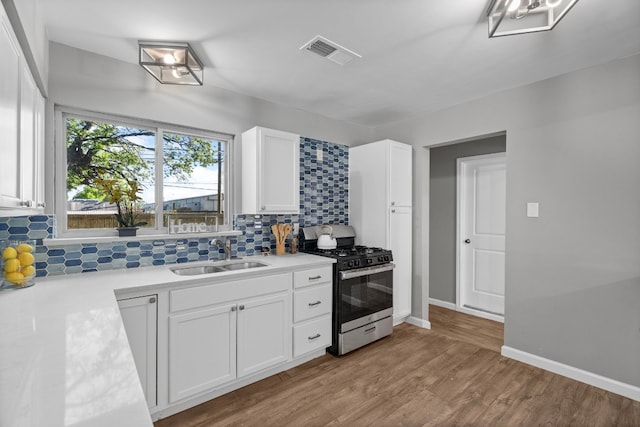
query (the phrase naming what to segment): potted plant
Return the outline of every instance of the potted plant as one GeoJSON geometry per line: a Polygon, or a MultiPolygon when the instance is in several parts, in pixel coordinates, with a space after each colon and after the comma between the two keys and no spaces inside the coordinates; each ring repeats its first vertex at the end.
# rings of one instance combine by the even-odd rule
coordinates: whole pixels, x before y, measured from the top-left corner
{"type": "Polygon", "coordinates": [[[95,179],[93,183],[105,194],[107,202],[116,204],[117,213],[114,214],[119,226],[117,229],[120,237],[129,236],[135,236],[139,226],[147,225],[147,221],[138,221],[138,217],[142,212],[140,205],[142,200],[138,195],[139,188],[138,183],[134,180],[95,179]]]}

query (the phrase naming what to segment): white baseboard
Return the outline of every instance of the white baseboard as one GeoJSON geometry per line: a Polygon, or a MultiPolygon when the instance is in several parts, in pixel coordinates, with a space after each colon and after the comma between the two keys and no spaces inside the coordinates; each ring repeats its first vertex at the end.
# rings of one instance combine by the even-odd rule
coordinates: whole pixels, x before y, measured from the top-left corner
{"type": "Polygon", "coordinates": [[[468,314],[475,316],[502,323],[504,323],[504,317],[496,314],[489,313],[479,310],[470,309],[465,307],[459,307],[455,304],[450,302],[429,298],[429,303],[437,306],[449,309],[463,313],[468,314]]]}
{"type": "Polygon", "coordinates": [[[432,298],[429,298],[429,304],[435,305],[441,307],[456,311],[457,311],[457,308],[455,303],[453,303],[436,299],[432,298]]]}
{"type": "Polygon", "coordinates": [[[640,387],[628,384],[609,378],[542,357],[529,353],[506,346],[502,346],[501,354],[506,357],[570,378],[623,396],[640,402],[640,387]]]}
{"type": "Polygon", "coordinates": [[[431,325],[429,321],[419,318],[413,316],[409,316],[405,321],[405,322],[418,327],[426,329],[431,329],[431,325]]]}

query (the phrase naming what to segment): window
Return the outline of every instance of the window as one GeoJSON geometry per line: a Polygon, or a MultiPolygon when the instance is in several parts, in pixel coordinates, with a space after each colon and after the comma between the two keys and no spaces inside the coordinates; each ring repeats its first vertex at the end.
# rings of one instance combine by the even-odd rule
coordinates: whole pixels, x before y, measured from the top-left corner
{"type": "Polygon", "coordinates": [[[57,176],[65,177],[64,182],[56,182],[56,209],[59,237],[104,236],[113,235],[113,229],[119,226],[116,219],[117,207],[113,200],[114,189],[133,198],[129,200],[135,209],[138,234],[164,234],[169,232],[172,225],[178,223],[204,223],[224,229],[230,229],[227,192],[229,188],[228,153],[232,136],[147,121],[80,112],[67,109],[56,109],[57,135],[57,176]]]}

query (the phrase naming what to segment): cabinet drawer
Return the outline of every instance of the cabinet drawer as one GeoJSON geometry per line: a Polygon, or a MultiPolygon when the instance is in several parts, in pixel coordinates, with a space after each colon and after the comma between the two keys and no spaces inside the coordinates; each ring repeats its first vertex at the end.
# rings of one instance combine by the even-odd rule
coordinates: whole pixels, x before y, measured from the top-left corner
{"type": "Polygon", "coordinates": [[[325,284],[325,285],[294,291],[294,322],[298,322],[326,314],[331,313],[331,303],[332,289],[331,284],[325,284]]]}
{"type": "Polygon", "coordinates": [[[331,317],[328,315],[300,325],[293,326],[293,348],[294,358],[310,351],[329,347],[331,344],[331,317]]]}
{"type": "Polygon", "coordinates": [[[291,273],[279,274],[261,277],[243,279],[215,284],[194,287],[170,291],[170,311],[173,312],[208,306],[230,301],[256,297],[257,296],[286,291],[291,290],[291,273]]]}
{"type": "Polygon", "coordinates": [[[318,268],[301,271],[294,272],[294,287],[297,288],[319,284],[327,282],[330,283],[332,282],[332,274],[333,270],[332,266],[318,268]]]}

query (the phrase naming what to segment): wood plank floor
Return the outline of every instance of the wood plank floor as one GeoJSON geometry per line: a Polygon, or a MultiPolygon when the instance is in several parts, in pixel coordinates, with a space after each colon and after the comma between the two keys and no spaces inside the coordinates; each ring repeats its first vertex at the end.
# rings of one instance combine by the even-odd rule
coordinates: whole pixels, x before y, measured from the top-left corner
{"type": "Polygon", "coordinates": [[[397,326],[391,336],[339,358],[328,355],[154,423],[156,427],[253,426],[610,426],[640,427],[640,403],[528,365],[499,356],[504,332],[502,324],[430,305],[431,331],[404,324],[397,326]]]}

